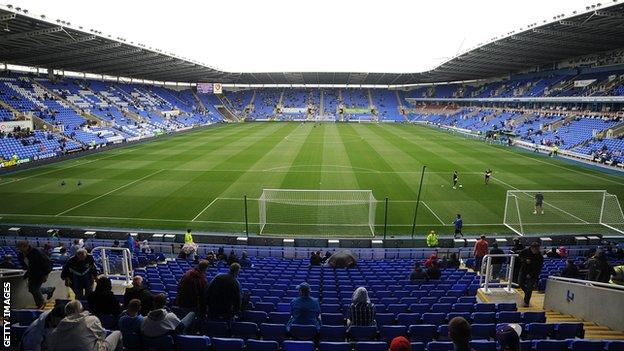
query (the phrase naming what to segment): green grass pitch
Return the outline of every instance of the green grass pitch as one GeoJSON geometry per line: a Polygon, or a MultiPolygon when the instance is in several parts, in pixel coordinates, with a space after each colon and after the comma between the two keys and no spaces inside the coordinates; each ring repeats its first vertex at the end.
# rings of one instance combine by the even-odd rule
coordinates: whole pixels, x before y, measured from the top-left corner
{"type": "MultiPolygon", "coordinates": [[[[427,166],[417,221],[417,235],[423,235],[432,228],[444,236],[452,233],[452,221],[456,213],[462,213],[468,234],[491,233],[511,233],[502,223],[506,191],[512,189],[603,189],[618,196],[621,202],[624,197],[624,177],[587,168],[499,145],[491,145],[418,125],[374,124],[248,123],[213,127],[8,174],[0,177],[0,218],[1,223],[60,225],[87,227],[181,230],[188,228],[201,232],[243,233],[245,229],[242,196],[248,195],[250,232],[257,233],[259,229],[257,200],[263,188],[316,189],[372,189],[377,200],[376,237],[383,233],[384,197],[389,198],[387,235],[402,236],[410,234],[422,164],[427,166]],[[451,189],[451,174],[454,169],[459,171],[462,189],[451,189]],[[487,167],[495,171],[492,183],[484,186],[483,173],[487,167]]],[[[327,236],[370,236],[370,232],[346,228],[326,229],[285,225],[275,231],[288,235],[327,236]]]]}

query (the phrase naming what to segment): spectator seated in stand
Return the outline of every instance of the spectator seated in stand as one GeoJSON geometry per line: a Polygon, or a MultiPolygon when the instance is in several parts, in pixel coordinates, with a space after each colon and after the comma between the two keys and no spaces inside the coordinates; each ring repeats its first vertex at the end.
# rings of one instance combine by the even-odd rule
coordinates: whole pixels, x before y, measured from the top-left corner
{"type": "Polygon", "coordinates": [[[353,294],[351,305],[349,307],[347,323],[348,326],[371,326],[376,325],[375,314],[375,306],[371,302],[366,288],[362,287],[358,287],[353,294]]]}
{"type": "Polygon", "coordinates": [[[196,316],[195,312],[190,312],[181,320],[173,313],[168,311],[166,308],[166,294],[159,294],[154,296],[153,305],[154,309],[148,313],[141,326],[141,333],[143,337],[150,338],[156,338],[162,336],[186,332],[194,323],[196,316]]]}
{"type": "Polygon", "coordinates": [[[318,299],[311,297],[310,285],[305,282],[298,285],[297,289],[299,292],[299,297],[296,298],[291,302],[290,307],[291,317],[287,323],[286,327],[289,331],[292,325],[313,325],[318,329],[321,323],[320,316],[321,311],[318,299]]]}

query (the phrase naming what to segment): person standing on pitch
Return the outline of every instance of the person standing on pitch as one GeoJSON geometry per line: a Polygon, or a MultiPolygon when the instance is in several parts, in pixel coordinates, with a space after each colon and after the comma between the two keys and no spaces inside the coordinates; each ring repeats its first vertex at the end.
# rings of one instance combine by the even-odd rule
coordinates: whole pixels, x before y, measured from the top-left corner
{"type": "Polygon", "coordinates": [[[456,170],[453,172],[452,181],[453,185],[452,188],[455,189],[457,188],[458,180],[458,173],[456,170]]]}
{"type": "Polygon", "coordinates": [[[488,185],[492,174],[492,170],[490,169],[489,169],[485,171],[485,184],[488,185]]]}
{"type": "Polygon", "coordinates": [[[537,192],[534,197],[535,203],[533,214],[537,214],[538,212],[543,215],[544,214],[543,207],[542,208],[543,204],[544,197],[542,193],[541,192],[537,192]]]}

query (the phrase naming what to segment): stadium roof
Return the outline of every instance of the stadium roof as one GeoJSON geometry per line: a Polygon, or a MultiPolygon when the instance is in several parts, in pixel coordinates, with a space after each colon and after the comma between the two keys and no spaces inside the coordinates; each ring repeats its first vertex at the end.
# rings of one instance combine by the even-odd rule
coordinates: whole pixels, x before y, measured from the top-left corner
{"type": "Polygon", "coordinates": [[[624,3],[613,0],[608,6],[597,4],[587,8],[586,12],[569,16],[560,15],[545,23],[534,23],[516,32],[511,32],[450,59],[432,70],[418,73],[350,73],[328,72],[283,72],[249,73],[222,72],[201,63],[183,58],[121,38],[112,38],[96,30],[73,26],[69,23],[29,14],[27,10],[6,6],[0,6],[0,61],[10,64],[98,74],[166,82],[217,82],[235,84],[273,84],[400,85],[471,80],[497,77],[513,72],[584,55],[624,48],[624,3]]]}

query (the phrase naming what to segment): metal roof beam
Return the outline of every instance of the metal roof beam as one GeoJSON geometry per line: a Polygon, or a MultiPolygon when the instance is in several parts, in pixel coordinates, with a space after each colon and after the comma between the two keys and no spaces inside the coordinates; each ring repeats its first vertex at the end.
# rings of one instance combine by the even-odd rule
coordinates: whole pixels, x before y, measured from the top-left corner
{"type": "Polygon", "coordinates": [[[53,64],[61,66],[64,65],[69,65],[73,67],[76,64],[99,62],[103,63],[109,61],[117,59],[117,58],[136,54],[142,52],[143,49],[137,48],[129,50],[118,51],[107,54],[96,56],[91,55],[72,58],[65,60],[58,61],[54,61],[53,64]]]}
{"type": "MultiPolygon", "coordinates": [[[[127,70],[138,67],[140,68],[158,66],[162,65],[164,63],[174,60],[174,57],[162,57],[157,59],[141,62],[134,62],[130,64],[117,65],[113,64],[103,67],[98,68],[100,71],[111,72],[117,72],[122,71],[131,72],[127,70]]],[[[151,72],[151,69],[147,70],[151,72]]]]}
{"type": "Polygon", "coordinates": [[[468,62],[464,60],[452,60],[440,66],[443,67],[455,67],[461,70],[463,67],[472,68],[479,68],[502,67],[507,67],[514,68],[525,66],[526,64],[515,62],[505,62],[497,61],[499,62],[489,61],[490,62],[476,61],[468,62]]]}
{"type": "Polygon", "coordinates": [[[143,62],[147,59],[162,56],[157,53],[146,53],[139,55],[134,55],[130,57],[124,58],[119,58],[111,60],[103,60],[104,62],[98,60],[90,63],[82,64],[74,68],[81,69],[98,68],[112,66],[116,66],[124,63],[128,63],[143,62]]]}
{"type": "MultiPolygon", "coordinates": [[[[535,47],[535,45],[519,42],[520,43],[504,42],[495,42],[493,44],[499,47],[508,47],[514,49],[527,50],[525,49],[530,48],[532,52],[539,53],[548,54],[555,53],[553,54],[561,53],[565,55],[569,53],[573,54],[579,51],[572,48],[563,47],[559,47],[545,46],[535,47]]],[[[555,56],[560,57],[561,55],[555,56]]]]}
{"type": "Polygon", "coordinates": [[[624,29],[613,26],[601,26],[593,24],[593,22],[583,22],[581,23],[567,20],[563,20],[558,22],[560,25],[584,29],[584,28],[600,30],[608,32],[619,32],[620,34],[624,33],[624,29]]]}
{"type": "Polygon", "coordinates": [[[489,46],[485,47],[482,47],[477,50],[503,55],[510,56],[515,56],[522,55],[526,57],[542,59],[548,60],[553,59],[560,58],[560,55],[545,54],[547,55],[541,54],[533,53],[533,51],[520,53],[515,50],[506,50],[500,46],[498,46],[495,48],[489,46]]]}
{"type": "Polygon", "coordinates": [[[624,14],[612,12],[613,11],[602,10],[598,10],[594,12],[595,15],[605,17],[620,18],[624,18],[624,14]]]}
{"type": "Polygon", "coordinates": [[[38,62],[48,60],[53,60],[59,58],[71,57],[77,55],[85,54],[90,53],[95,53],[101,51],[117,48],[122,46],[124,44],[116,42],[106,45],[87,47],[89,48],[84,48],[56,53],[37,56],[24,60],[26,62],[38,62]]]}
{"type": "Polygon", "coordinates": [[[0,43],[16,40],[23,39],[28,39],[36,37],[42,35],[50,34],[58,32],[63,31],[63,27],[57,26],[59,27],[54,27],[35,30],[26,32],[22,32],[11,34],[0,36],[0,43]]]}
{"type": "Polygon", "coordinates": [[[543,34],[558,37],[573,38],[577,40],[580,39],[584,39],[591,42],[597,42],[595,41],[604,42],[617,42],[621,43],[623,39],[619,36],[603,35],[596,35],[580,33],[576,33],[561,31],[551,30],[539,28],[531,30],[535,33],[543,34]]]}
{"type": "Polygon", "coordinates": [[[196,68],[196,66],[189,67],[182,63],[175,62],[171,62],[166,65],[158,65],[152,68],[138,67],[138,69],[129,72],[129,74],[155,73],[166,72],[184,69],[192,68],[196,68]]]}
{"type": "Polygon", "coordinates": [[[9,51],[11,57],[19,57],[19,54],[24,54],[43,49],[48,49],[66,46],[85,42],[97,39],[96,35],[88,35],[90,36],[79,37],[79,38],[53,44],[45,43],[47,44],[40,44],[30,45],[26,48],[16,50],[12,48],[10,49],[0,48],[0,52],[5,51],[9,51]]]}
{"type": "MultiPolygon", "coordinates": [[[[563,46],[567,45],[559,40],[546,39],[526,36],[512,36],[511,39],[515,41],[531,43],[537,43],[546,45],[551,46],[563,46]]],[[[587,42],[577,41],[569,43],[570,46],[592,50],[606,50],[611,47],[603,45],[597,44],[591,44],[587,42]]]]}

